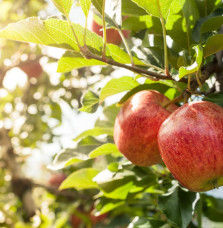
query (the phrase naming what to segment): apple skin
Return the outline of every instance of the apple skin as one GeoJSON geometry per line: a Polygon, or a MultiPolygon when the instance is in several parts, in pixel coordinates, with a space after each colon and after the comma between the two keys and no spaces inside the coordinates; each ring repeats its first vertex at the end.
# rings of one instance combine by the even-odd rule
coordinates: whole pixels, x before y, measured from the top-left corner
{"type": "Polygon", "coordinates": [[[42,67],[39,62],[38,60],[28,60],[28,61],[20,63],[19,68],[25,72],[29,78],[33,77],[37,78],[41,75],[43,71],[42,67]]]}
{"type": "MultiPolygon", "coordinates": [[[[111,43],[116,45],[120,45],[122,43],[122,39],[119,33],[116,29],[110,28],[108,29],[106,29],[106,31],[107,43],[111,43]]],[[[103,27],[100,25],[92,18],[91,22],[89,26],[89,29],[97,34],[102,37],[103,37],[103,27]]],[[[122,31],[122,32],[125,38],[127,38],[130,32],[131,31],[123,30],[122,31]]]]}
{"type": "Polygon", "coordinates": [[[51,185],[51,186],[59,188],[60,184],[66,179],[66,175],[62,173],[56,173],[58,174],[53,174],[48,181],[49,185],[51,185]]]}
{"type": "Polygon", "coordinates": [[[162,159],[167,167],[176,179],[185,187],[194,192],[207,191],[219,186],[223,185],[223,108],[213,103],[205,101],[199,101],[197,102],[188,103],[179,108],[174,112],[165,120],[160,128],[158,135],[158,143],[162,159]]]}
{"type": "Polygon", "coordinates": [[[114,140],[117,147],[120,152],[129,160],[134,164],[140,166],[150,166],[162,162],[159,151],[158,146],[157,139],[157,135],[160,127],[162,123],[172,112],[178,108],[176,105],[172,104],[167,107],[168,108],[163,108],[170,100],[162,94],[157,91],[153,90],[145,90],[137,93],[130,97],[122,107],[119,112],[116,118],[114,128],[114,140]]]}

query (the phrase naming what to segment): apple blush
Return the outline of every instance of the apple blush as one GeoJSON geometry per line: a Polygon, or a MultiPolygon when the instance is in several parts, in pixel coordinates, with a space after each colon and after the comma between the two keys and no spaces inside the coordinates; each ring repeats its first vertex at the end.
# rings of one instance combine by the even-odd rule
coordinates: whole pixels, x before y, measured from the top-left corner
{"type": "MultiPolygon", "coordinates": [[[[107,30],[106,28],[106,33],[107,43],[111,43],[116,45],[120,45],[122,43],[122,39],[118,31],[119,30],[117,30],[113,28],[108,28],[107,30]]],[[[89,18],[91,19],[91,21],[89,25],[89,29],[97,34],[102,37],[103,37],[103,27],[96,22],[93,18],[89,18]]],[[[126,30],[122,30],[122,32],[125,38],[127,38],[130,32],[131,31],[126,30]]]]}
{"type": "Polygon", "coordinates": [[[162,159],[167,167],[176,179],[185,187],[192,191],[197,192],[207,191],[223,185],[223,108],[213,103],[205,101],[199,101],[197,102],[187,103],[172,113],[163,123],[160,128],[158,135],[158,143],[162,159]]]}
{"type": "Polygon", "coordinates": [[[129,160],[134,164],[140,166],[150,166],[162,162],[159,151],[158,147],[157,138],[158,131],[162,123],[172,112],[178,108],[176,105],[172,104],[166,107],[164,106],[170,102],[170,100],[162,94],[156,91],[152,90],[145,90],[139,92],[135,94],[127,100],[120,110],[117,116],[115,121],[114,132],[114,140],[117,147],[120,152],[129,160]]]}

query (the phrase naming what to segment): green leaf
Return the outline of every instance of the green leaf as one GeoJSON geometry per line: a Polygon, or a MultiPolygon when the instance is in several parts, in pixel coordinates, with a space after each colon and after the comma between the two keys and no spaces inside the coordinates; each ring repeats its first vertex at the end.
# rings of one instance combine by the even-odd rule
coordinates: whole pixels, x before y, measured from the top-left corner
{"type": "Polygon", "coordinates": [[[195,46],[194,47],[196,53],[196,57],[195,61],[192,65],[185,67],[180,67],[179,70],[179,76],[178,74],[179,79],[180,79],[189,74],[191,74],[197,72],[200,68],[202,63],[203,57],[203,48],[199,45],[195,46]]]}
{"type": "Polygon", "coordinates": [[[74,0],[52,0],[52,1],[58,10],[63,14],[67,16],[69,15],[71,8],[74,2],[74,0]]]}
{"type": "Polygon", "coordinates": [[[223,92],[218,92],[220,93],[216,93],[210,94],[203,99],[204,101],[208,101],[214,103],[215,103],[220,106],[223,107],[223,92]]]}
{"type": "Polygon", "coordinates": [[[84,96],[82,100],[82,107],[78,110],[80,111],[89,113],[93,113],[97,110],[99,103],[99,99],[98,95],[91,91],[88,91],[84,96]]]}
{"type": "Polygon", "coordinates": [[[195,25],[192,34],[193,40],[198,43],[201,42],[206,41],[207,38],[208,32],[211,32],[216,30],[221,26],[222,22],[223,9],[221,8],[219,8],[209,15],[198,20],[195,25]],[[207,35],[206,35],[202,33],[206,33],[207,35]],[[204,39],[201,39],[202,38],[204,39]]]}
{"type": "Polygon", "coordinates": [[[123,29],[132,31],[137,32],[147,29],[149,34],[153,34],[162,36],[162,29],[160,19],[151,15],[145,15],[139,17],[133,16],[129,17],[123,21],[122,26],[123,29]]]}
{"type": "Polygon", "coordinates": [[[207,43],[205,47],[204,48],[204,56],[205,58],[213,54],[214,54],[219,51],[223,50],[223,34],[219,34],[215,35],[211,37],[207,40],[207,43]]]}
{"type": "Polygon", "coordinates": [[[129,90],[134,88],[139,85],[139,83],[131,77],[127,76],[123,76],[123,77],[116,79],[111,79],[102,89],[100,95],[100,102],[104,101],[104,99],[115,94],[129,90]]]}
{"type": "MultiPolygon", "coordinates": [[[[79,51],[78,47],[71,28],[68,22],[66,21],[55,19],[53,18],[43,21],[36,17],[31,17],[33,18],[28,18],[24,20],[18,21],[20,22],[10,24],[6,27],[0,30],[0,37],[14,40],[24,42],[29,42],[61,48],[74,51],[79,51]]],[[[96,34],[89,31],[87,31],[86,42],[87,46],[96,54],[101,53],[101,48],[103,44],[102,38],[96,34]]],[[[72,23],[73,27],[75,31],[81,46],[85,45],[84,44],[84,29],[81,25],[72,23]]]]}
{"type": "Polygon", "coordinates": [[[102,13],[102,8],[103,0],[91,0],[93,5],[94,5],[94,6],[98,11],[101,15],[102,13]]]}
{"type": "Polygon", "coordinates": [[[223,199],[213,197],[208,195],[202,194],[202,197],[201,197],[203,205],[203,212],[206,217],[213,221],[219,222],[223,222],[223,199]]]}
{"type": "Polygon", "coordinates": [[[112,136],[113,134],[113,128],[108,128],[96,127],[96,128],[88,130],[83,132],[75,138],[72,140],[77,141],[78,141],[78,140],[83,138],[87,136],[97,136],[105,134],[110,135],[112,136]]]}
{"type": "Polygon", "coordinates": [[[178,187],[176,187],[173,192],[166,194],[168,195],[159,196],[159,206],[161,210],[165,213],[168,219],[176,224],[181,227],[186,228],[190,222],[192,218],[192,214],[193,210],[192,205],[196,198],[196,193],[188,191],[185,191],[178,187]]]}
{"type": "Polygon", "coordinates": [[[50,107],[52,111],[51,117],[56,119],[60,121],[61,123],[62,119],[62,113],[60,105],[58,103],[52,102],[50,105],[50,107]]]}
{"type": "MultiPolygon", "coordinates": [[[[79,49],[71,28],[68,22],[66,21],[55,19],[53,18],[43,21],[36,17],[33,17],[16,23],[10,24],[6,27],[0,31],[0,37],[14,40],[24,42],[29,42],[61,48],[68,50],[75,51],[79,51],[79,49]]],[[[102,56],[103,39],[95,33],[87,30],[86,37],[86,44],[90,51],[98,56],[102,56]]],[[[115,45],[111,44],[107,44],[106,55],[108,58],[111,57],[116,61],[123,64],[127,64],[131,63],[129,55],[123,50],[119,47],[115,45]]],[[[84,44],[84,29],[81,25],[72,23],[73,28],[78,38],[80,45],[83,46],[84,44]]],[[[74,54],[75,58],[78,57],[79,58],[77,64],[74,63],[74,68],[77,68],[79,64],[83,67],[85,63],[87,66],[91,63],[81,57],[74,54]],[[83,62],[81,65],[81,60],[83,62]]],[[[145,64],[134,56],[134,61],[136,65],[145,65],[145,64]]],[[[103,64],[99,61],[93,61],[92,64],[93,65],[103,64]]],[[[63,61],[64,65],[60,67],[61,71],[67,67],[64,62],[63,61]]],[[[68,66],[69,70],[72,69],[68,66]]]]}
{"type": "Polygon", "coordinates": [[[160,82],[154,83],[154,82],[150,84],[146,84],[140,85],[134,88],[124,95],[118,103],[118,105],[120,105],[124,104],[125,101],[136,93],[143,90],[156,90],[162,93],[164,93],[170,88],[169,86],[162,83],[163,82],[159,83],[160,82]]]}
{"type": "Polygon", "coordinates": [[[78,52],[73,52],[67,51],[60,59],[58,62],[58,65],[57,72],[69,72],[75,69],[76,69],[89,66],[100,65],[107,65],[107,64],[101,61],[92,59],[88,59],[84,58],[82,54],[78,52]]]}
{"type": "Polygon", "coordinates": [[[115,154],[115,156],[122,156],[122,155],[118,150],[115,144],[109,143],[105,144],[104,144],[100,146],[94,150],[90,152],[89,156],[90,158],[94,158],[100,156],[110,154],[115,154]]]}
{"type": "Polygon", "coordinates": [[[134,218],[134,219],[130,224],[131,228],[155,228],[162,227],[165,223],[164,221],[155,219],[148,217],[140,217],[142,216],[138,217],[138,216],[134,218]]]}
{"type": "Polygon", "coordinates": [[[129,182],[125,184],[124,184],[119,187],[115,188],[114,191],[108,193],[104,191],[103,190],[103,195],[108,198],[114,199],[118,199],[122,200],[126,199],[133,185],[133,182],[129,182]]]}
{"type": "Polygon", "coordinates": [[[223,23],[223,16],[219,16],[211,18],[203,23],[201,27],[201,33],[209,32],[210,31],[214,31],[221,27],[221,26],[223,23]]]}
{"type": "Polygon", "coordinates": [[[104,108],[103,112],[97,120],[95,124],[96,127],[111,127],[113,128],[115,120],[120,108],[115,105],[117,104],[113,104],[113,105],[108,106],[104,108]]]}
{"type": "Polygon", "coordinates": [[[168,17],[166,21],[166,27],[167,33],[180,47],[189,51],[190,51],[191,46],[192,42],[192,31],[194,26],[196,22],[199,18],[199,12],[196,4],[194,0],[174,0],[171,5],[170,8],[168,17]]]}
{"type": "MultiPolygon", "coordinates": [[[[113,59],[114,60],[120,63],[125,64],[130,64],[131,62],[129,55],[118,46],[117,46],[113,44],[107,44],[108,50],[106,51],[108,51],[107,55],[112,57],[113,59]]],[[[133,58],[135,65],[147,66],[146,65],[146,64],[137,58],[135,57],[133,57],[133,58]]]]}
{"type": "Polygon", "coordinates": [[[168,15],[169,9],[172,2],[172,0],[131,0],[134,2],[144,9],[150,14],[159,18],[160,18],[160,10],[161,12],[163,17],[166,18],[168,15]]]}
{"type": "Polygon", "coordinates": [[[91,0],[79,0],[81,7],[86,17],[87,17],[88,14],[90,9],[91,4],[91,0]]]}
{"type": "Polygon", "coordinates": [[[126,203],[127,202],[113,199],[108,199],[104,197],[100,198],[99,197],[97,208],[101,214],[114,210],[116,208],[120,207],[121,205],[125,205],[126,203]],[[100,207],[99,210],[98,207],[99,207],[100,207]]]}
{"type": "Polygon", "coordinates": [[[55,170],[61,169],[65,167],[75,163],[82,162],[89,159],[90,158],[86,155],[85,154],[76,152],[76,149],[72,149],[66,148],[68,149],[65,149],[56,155],[52,163],[49,167],[50,169],[55,170]]]}
{"type": "Polygon", "coordinates": [[[61,184],[59,189],[61,190],[69,188],[74,188],[78,190],[89,189],[94,188],[98,188],[97,184],[92,180],[99,172],[99,171],[93,168],[84,168],[79,170],[78,170],[69,175],[61,184]]]}
{"type": "Polygon", "coordinates": [[[136,16],[146,15],[147,14],[145,10],[144,10],[136,4],[133,2],[129,0],[122,0],[122,13],[129,15],[136,16]]]}
{"type": "Polygon", "coordinates": [[[208,15],[218,7],[222,2],[221,0],[195,0],[198,6],[198,7],[200,14],[201,18],[206,16],[208,15]]]}

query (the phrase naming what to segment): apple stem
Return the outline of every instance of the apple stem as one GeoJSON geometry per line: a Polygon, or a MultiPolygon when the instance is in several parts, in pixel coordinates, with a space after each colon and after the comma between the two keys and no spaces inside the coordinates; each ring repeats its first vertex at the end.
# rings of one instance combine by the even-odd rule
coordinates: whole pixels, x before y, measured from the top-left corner
{"type": "Polygon", "coordinates": [[[201,70],[199,69],[196,73],[196,79],[201,90],[202,84],[200,80],[201,70]]]}
{"type": "Polygon", "coordinates": [[[191,75],[189,73],[188,78],[188,91],[191,91],[191,86],[190,88],[191,80],[191,75]]]}

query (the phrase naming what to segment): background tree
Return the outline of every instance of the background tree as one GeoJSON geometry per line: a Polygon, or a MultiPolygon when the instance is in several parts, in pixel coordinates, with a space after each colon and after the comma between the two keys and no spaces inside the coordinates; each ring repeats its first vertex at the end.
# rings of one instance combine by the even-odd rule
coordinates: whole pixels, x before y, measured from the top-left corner
{"type": "Polygon", "coordinates": [[[3,196],[0,202],[0,224],[4,227],[205,227],[222,227],[223,200],[209,194],[192,192],[181,186],[163,164],[144,167],[137,166],[128,161],[118,150],[114,143],[113,134],[114,121],[121,106],[134,94],[143,90],[155,90],[163,94],[171,100],[170,104],[181,106],[189,101],[204,100],[223,106],[223,98],[222,89],[223,85],[222,64],[223,36],[221,32],[223,6],[220,0],[211,1],[185,0],[164,1],[132,0],[113,1],[97,0],[76,1],[70,0],[53,0],[55,11],[49,14],[48,4],[44,1],[20,1],[4,0],[0,2],[4,13],[0,16],[1,20],[1,64],[0,72],[1,120],[0,124],[1,192],[3,196]],[[64,124],[65,106],[73,110],[74,116],[83,115],[79,112],[94,113],[97,118],[94,128],[85,131],[74,138],[75,146],[72,142],[69,148],[64,148],[62,140],[64,134],[60,132],[60,126],[64,124]],[[46,144],[56,143],[60,151],[54,157],[49,167],[54,174],[45,169],[41,171],[41,178],[31,178],[28,157],[38,152],[41,157],[41,152],[46,144]],[[26,82],[24,86],[18,86],[12,90],[7,89],[7,79],[14,69],[21,69],[26,75],[26,82]],[[80,6],[87,19],[84,27],[72,21],[72,9],[80,6]],[[94,14],[94,19],[103,29],[103,38],[87,29],[90,18],[89,12],[94,14]],[[110,35],[108,28],[117,30],[122,40],[120,46],[106,41],[110,35]],[[65,54],[60,58],[50,56],[45,46],[63,49],[65,54]],[[48,73],[48,68],[58,61],[57,71],[61,74],[56,81],[55,74],[48,73]],[[123,30],[127,30],[131,33],[126,38],[123,30]]]}

